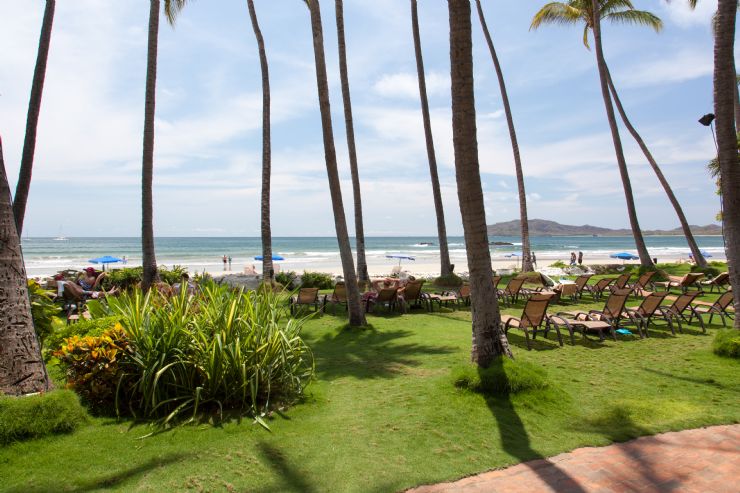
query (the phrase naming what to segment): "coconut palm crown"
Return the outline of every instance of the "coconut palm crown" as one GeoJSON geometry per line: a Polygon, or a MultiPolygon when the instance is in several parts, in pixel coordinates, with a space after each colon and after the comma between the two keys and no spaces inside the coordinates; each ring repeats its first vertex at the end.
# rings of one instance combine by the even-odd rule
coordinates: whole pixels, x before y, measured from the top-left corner
{"type": "MultiPolygon", "coordinates": [[[[593,12],[591,0],[570,0],[566,2],[552,2],[545,5],[536,13],[530,26],[530,30],[539,28],[542,24],[559,24],[563,25],[584,23],[583,40],[584,45],[589,49],[588,33],[593,27],[593,12]]],[[[628,0],[599,0],[601,19],[616,23],[642,25],[652,28],[657,32],[661,30],[663,26],[662,21],[652,13],[635,9],[632,3],[628,0]]]]}

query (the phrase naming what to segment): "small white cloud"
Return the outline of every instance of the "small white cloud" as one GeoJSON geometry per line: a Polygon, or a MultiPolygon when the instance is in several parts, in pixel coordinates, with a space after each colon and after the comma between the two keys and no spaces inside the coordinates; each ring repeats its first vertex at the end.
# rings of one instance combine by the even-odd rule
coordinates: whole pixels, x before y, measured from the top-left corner
{"type": "Polygon", "coordinates": [[[717,0],[703,0],[697,3],[696,9],[690,9],[686,0],[674,0],[673,1],[664,3],[660,2],[661,8],[667,15],[668,19],[677,25],[684,28],[699,25],[710,25],[712,16],[717,9],[717,0]]]}
{"type": "Polygon", "coordinates": [[[713,71],[712,51],[691,49],[685,49],[660,59],[643,62],[624,71],[624,76],[615,75],[615,84],[619,84],[616,79],[621,77],[621,84],[626,87],[636,87],[658,85],[674,82],[681,82],[711,75],[713,71]]]}
{"type": "MultiPolygon", "coordinates": [[[[416,74],[407,73],[385,74],[373,85],[373,91],[382,96],[392,98],[415,99],[419,99],[419,92],[418,79],[416,74]]],[[[437,72],[431,72],[426,74],[426,84],[428,96],[442,94],[448,92],[450,87],[450,78],[437,72]]]]}

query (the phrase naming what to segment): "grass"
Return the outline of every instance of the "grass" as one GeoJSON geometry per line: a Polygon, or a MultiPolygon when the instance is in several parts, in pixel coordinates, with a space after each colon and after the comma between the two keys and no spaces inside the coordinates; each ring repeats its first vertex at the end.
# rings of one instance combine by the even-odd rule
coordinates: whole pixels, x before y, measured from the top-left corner
{"type": "MultiPolygon", "coordinates": [[[[652,330],[649,338],[622,337],[617,341],[583,343],[578,335],[575,346],[558,347],[553,340],[536,339],[532,351],[526,351],[522,332],[509,332],[516,359],[542,369],[551,387],[491,397],[454,387],[452,369],[467,365],[470,349],[470,311],[415,312],[404,315],[389,314],[369,315],[370,328],[363,330],[346,329],[346,318],[325,315],[308,323],[303,333],[316,358],[317,380],[308,387],[306,401],[270,418],[271,433],[248,421],[231,420],[217,427],[203,423],[139,439],[153,430],[146,425],[97,418],[74,434],[48,437],[0,448],[0,474],[3,491],[187,490],[194,491],[397,491],[417,484],[440,482],[588,445],[598,446],[646,434],[740,421],[740,361],[713,355],[712,340],[721,325],[713,324],[705,334],[693,327],[673,338],[668,330],[652,330]]],[[[564,305],[563,309],[601,308],[602,302],[564,305]]],[[[521,314],[522,301],[505,313],[521,314]]]]}
{"type": "Polygon", "coordinates": [[[87,417],[85,409],[81,406],[78,396],[68,390],[57,390],[48,393],[29,396],[21,398],[5,396],[0,396],[0,444],[6,444],[52,434],[69,433],[86,423],[87,417]]]}

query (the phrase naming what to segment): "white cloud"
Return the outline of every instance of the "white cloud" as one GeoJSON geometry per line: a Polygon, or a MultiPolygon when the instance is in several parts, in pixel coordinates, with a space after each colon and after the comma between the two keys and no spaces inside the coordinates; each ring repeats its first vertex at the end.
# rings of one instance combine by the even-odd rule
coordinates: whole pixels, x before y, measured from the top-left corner
{"type": "MultiPolygon", "coordinates": [[[[419,91],[418,78],[416,74],[406,73],[398,73],[394,74],[384,74],[373,86],[373,90],[379,95],[390,98],[411,99],[419,100],[419,91]]],[[[449,93],[450,87],[450,80],[448,75],[444,75],[436,72],[428,72],[426,75],[426,81],[427,95],[429,96],[449,93]]]]}
{"type": "Polygon", "coordinates": [[[669,2],[659,2],[661,10],[665,12],[670,20],[677,25],[685,28],[698,25],[709,25],[712,17],[717,8],[717,0],[702,0],[698,2],[695,10],[690,9],[687,0],[673,0],[669,2]]]}
{"type": "Polygon", "coordinates": [[[620,82],[625,87],[636,87],[669,84],[675,82],[681,82],[711,75],[713,71],[713,65],[712,52],[707,50],[684,49],[676,52],[671,52],[668,56],[646,61],[642,61],[631,67],[626,67],[620,70],[620,82]]]}

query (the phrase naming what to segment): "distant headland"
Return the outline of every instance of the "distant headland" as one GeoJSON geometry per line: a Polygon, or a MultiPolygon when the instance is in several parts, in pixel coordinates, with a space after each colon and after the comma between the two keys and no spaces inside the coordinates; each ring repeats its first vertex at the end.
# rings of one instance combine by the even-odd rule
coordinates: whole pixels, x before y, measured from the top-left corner
{"type": "MultiPolygon", "coordinates": [[[[553,221],[538,219],[529,219],[529,236],[629,236],[633,233],[628,229],[612,229],[588,225],[577,226],[561,224],[553,221]]],[[[521,232],[519,219],[506,222],[502,222],[487,226],[489,236],[519,236],[521,232]]],[[[696,235],[721,235],[722,231],[720,225],[710,224],[705,226],[690,225],[692,233],[696,235]]],[[[669,230],[643,230],[643,235],[655,235],[670,236],[683,234],[681,227],[669,230]]]]}

